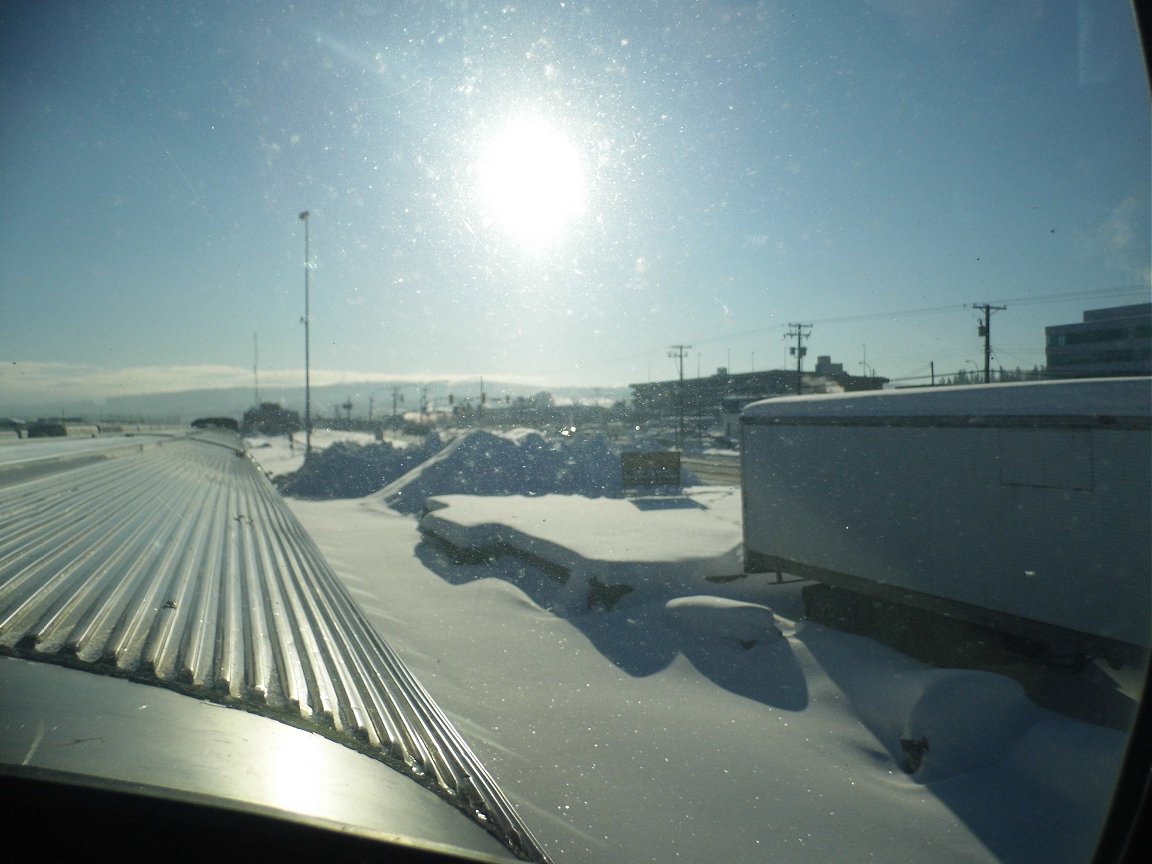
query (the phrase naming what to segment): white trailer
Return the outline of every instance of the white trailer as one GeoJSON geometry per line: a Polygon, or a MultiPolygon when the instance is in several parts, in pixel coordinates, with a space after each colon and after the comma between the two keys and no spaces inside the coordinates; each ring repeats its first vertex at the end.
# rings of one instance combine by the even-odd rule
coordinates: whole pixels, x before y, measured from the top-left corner
{"type": "Polygon", "coordinates": [[[752,404],[741,413],[745,571],[790,573],[907,607],[922,609],[1120,663],[1138,662],[1148,645],[1152,611],[1152,381],[1142,378],[1023,383],[781,398],[752,404]]]}

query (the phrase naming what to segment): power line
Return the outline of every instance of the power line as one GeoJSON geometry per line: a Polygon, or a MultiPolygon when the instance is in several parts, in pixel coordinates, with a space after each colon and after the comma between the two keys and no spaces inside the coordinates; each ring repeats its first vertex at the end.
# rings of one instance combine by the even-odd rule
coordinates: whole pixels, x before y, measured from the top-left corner
{"type": "MultiPolygon", "coordinates": [[[[1149,292],[1148,287],[1139,285],[1110,286],[1102,289],[1087,289],[1045,295],[1000,299],[999,304],[1030,305],[1111,296],[1121,296],[1149,292]]],[[[906,317],[916,317],[970,308],[965,304],[950,304],[939,306],[863,313],[855,315],[811,319],[810,323],[816,325],[851,323],[858,321],[906,317]]],[[[696,344],[736,339],[782,329],[792,325],[775,324],[734,332],[696,338],[696,344]]]]}
{"type": "MultiPolygon", "coordinates": [[[[1082,289],[1043,295],[1008,298],[997,301],[1001,305],[1023,306],[1086,299],[1150,293],[1147,285],[1130,284],[1096,289],[1082,289]]],[[[860,321],[890,318],[916,317],[970,308],[968,304],[950,304],[937,306],[888,311],[869,312],[853,315],[811,319],[807,326],[851,323],[860,321]]],[[[730,341],[783,329],[793,325],[773,324],[739,331],[699,337],[694,340],[697,345],[726,340],[730,341]]],[[[599,358],[591,363],[600,364],[616,364],[651,356],[658,348],[654,348],[609,358],[599,358]]]]}
{"type": "Polygon", "coordinates": [[[1120,296],[1135,294],[1149,295],[1150,290],[1148,285],[1132,285],[1124,286],[1115,286],[1103,289],[1086,289],[1078,291],[1045,295],[1003,299],[999,302],[1006,304],[1011,303],[1015,305],[1030,305],[1079,299],[1088,299],[1093,297],[1120,296]]]}
{"type": "MultiPolygon", "coordinates": [[[[1139,293],[1149,293],[1149,287],[1138,285],[1114,286],[1101,289],[1086,289],[1068,292],[1036,296],[1031,296],[998,300],[999,304],[1027,305],[1106,296],[1120,296],[1139,293]]],[[[854,315],[811,319],[811,325],[825,325],[886,318],[913,317],[969,308],[966,304],[949,304],[939,306],[890,311],[871,312],[854,315]]],[[[697,344],[724,339],[733,339],[784,328],[784,324],[776,324],[734,333],[729,333],[695,339],[697,344]]]]}

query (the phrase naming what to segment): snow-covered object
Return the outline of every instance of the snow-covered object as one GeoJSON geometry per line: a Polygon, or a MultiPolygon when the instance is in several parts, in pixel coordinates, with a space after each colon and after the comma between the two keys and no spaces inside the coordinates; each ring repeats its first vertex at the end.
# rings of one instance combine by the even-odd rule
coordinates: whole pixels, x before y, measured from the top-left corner
{"type": "Polygon", "coordinates": [[[772,609],[763,605],[715,596],[701,595],[674,598],[665,604],[666,613],[672,623],[682,629],[701,635],[725,639],[733,639],[748,647],[782,638],[782,633],[778,626],[772,609]]]}
{"type": "Polygon", "coordinates": [[[438,453],[380,490],[379,499],[398,512],[415,513],[425,510],[425,499],[437,495],[458,494],[490,496],[563,494],[596,497],[620,494],[621,487],[619,460],[603,436],[591,436],[551,443],[538,432],[519,430],[506,434],[474,429],[453,440],[438,453]]]}
{"type": "Polygon", "coordinates": [[[477,495],[451,495],[430,497],[420,524],[421,530],[474,557],[510,553],[548,564],[569,576],[572,598],[583,601],[594,577],[604,586],[628,585],[636,593],[629,593],[623,605],[632,605],[659,597],[694,594],[711,584],[707,578],[737,573],[740,559],[738,500],[734,494],[716,494],[705,507],[645,510],[624,499],[594,499],[579,495],[509,496],[495,499],[477,495]]]}

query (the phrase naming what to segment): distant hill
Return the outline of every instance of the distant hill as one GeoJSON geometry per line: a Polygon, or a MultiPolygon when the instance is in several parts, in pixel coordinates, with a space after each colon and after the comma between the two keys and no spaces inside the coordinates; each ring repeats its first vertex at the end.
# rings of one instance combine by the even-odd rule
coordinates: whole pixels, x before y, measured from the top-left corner
{"type": "MultiPolygon", "coordinates": [[[[185,423],[202,416],[230,416],[237,419],[256,402],[252,387],[237,387],[111,397],[101,403],[85,400],[44,401],[0,406],[0,413],[25,418],[59,416],[64,413],[94,421],[105,419],[163,421],[185,423]]],[[[392,386],[398,387],[403,401],[397,406],[401,412],[415,410],[419,405],[420,387],[409,382],[362,381],[312,387],[313,417],[332,417],[336,409],[344,415],[343,403],[351,401],[353,417],[367,418],[371,399],[373,416],[388,415],[392,410],[392,386]]],[[[543,391],[549,392],[558,400],[627,399],[630,393],[626,387],[607,388],[526,385],[486,380],[484,387],[489,402],[502,401],[505,395],[531,397],[543,391]]],[[[450,393],[458,402],[476,401],[479,394],[479,379],[428,384],[427,396],[436,408],[447,408],[450,393]]],[[[271,387],[261,388],[260,399],[304,413],[304,390],[303,386],[296,388],[271,387]]]]}

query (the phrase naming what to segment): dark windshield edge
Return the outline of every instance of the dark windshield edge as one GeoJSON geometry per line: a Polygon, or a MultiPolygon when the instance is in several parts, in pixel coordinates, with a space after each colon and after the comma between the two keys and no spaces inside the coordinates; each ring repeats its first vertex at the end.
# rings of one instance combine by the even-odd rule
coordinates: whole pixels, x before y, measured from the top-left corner
{"type": "Polygon", "coordinates": [[[1133,0],[1132,6],[1135,21],[1140,37],[1143,58],[1150,88],[1152,88],[1152,41],[1152,4],[1133,0]]]}
{"type": "MultiPolygon", "coordinates": [[[[1152,750],[1148,746],[1152,738],[1152,707],[1149,703],[1149,695],[1152,691],[1152,676],[1149,671],[1150,654],[1146,653],[1143,661],[1145,672],[1143,689],[1131,730],[1124,761],[1118,779],[1108,817],[1103,828],[1094,859],[1095,864],[1136,861],[1142,849],[1147,850],[1152,842],[1152,834],[1149,827],[1152,822],[1152,750]]],[[[1152,98],[1152,4],[1133,0],[1132,7],[1135,21],[1140,37],[1143,59],[1152,98]]]]}
{"type": "Polygon", "coordinates": [[[1144,660],[1145,675],[1143,691],[1132,727],[1125,757],[1119,776],[1108,817],[1104,825],[1094,859],[1094,864],[1108,864],[1112,862],[1133,862],[1144,859],[1140,849],[1148,850],[1152,841],[1152,833],[1149,828],[1152,818],[1152,751],[1148,744],[1152,739],[1152,706],[1149,699],[1152,677],[1148,673],[1150,657],[1146,654],[1144,660]]]}
{"type": "Polygon", "coordinates": [[[3,792],[11,842],[18,844],[22,840],[42,858],[72,855],[78,850],[76,835],[84,836],[82,849],[114,849],[126,860],[144,860],[163,847],[167,860],[242,860],[248,864],[289,861],[360,862],[381,859],[382,843],[386,843],[386,860],[400,864],[443,864],[447,861],[477,861],[477,852],[467,854],[423,839],[420,845],[395,836],[383,837],[351,831],[340,825],[267,811],[253,804],[224,806],[218,799],[165,788],[132,783],[131,788],[90,776],[46,771],[29,767],[10,769],[0,766],[0,788],[3,792]],[[61,813],[68,815],[69,831],[59,831],[61,813]]]}
{"type": "MultiPolygon", "coordinates": [[[[1152,752],[1148,745],[1152,738],[1152,707],[1148,696],[1152,691],[1152,677],[1149,673],[1150,656],[1146,653],[1142,664],[1145,671],[1143,691],[1132,726],[1125,757],[1116,786],[1110,810],[1093,860],[1095,864],[1136,861],[1142,849],[1146,851],[1152,843],[1152,752]]],[[[1133,1],[1132,6],[1135,23],[1139,33],[1145,69],[1152,98],[1152,4],[1133,1]]]]}

